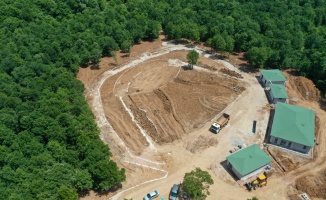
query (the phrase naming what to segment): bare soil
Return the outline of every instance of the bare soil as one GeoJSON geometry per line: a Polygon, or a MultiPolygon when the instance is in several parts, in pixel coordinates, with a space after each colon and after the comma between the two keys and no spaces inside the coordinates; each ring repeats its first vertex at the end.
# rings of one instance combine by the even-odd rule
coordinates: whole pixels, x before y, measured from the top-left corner
{"type": "Polygon", "coordinates": [[[190,142],[189,141],[185,147],[185,149],[189,150],[192,153],[202,152],[204,150],[210,147],[215,146],[218,144],[218,140],[215,138],[209,137],[211,136],[205,136],[207,137],[200,135],[202,136],[200,136],[194,140],[190,142]]]}
{"type": "Polygon", "coordinates": [[[290,98],[290,103],[315,110],[317,116],[316,131],[316,145],[314,149],[314,158],[308,161],[274,149],[266,151],[276,159],[272,163],[273,170],[268,174],[268,186],[255,190],[250,193],[243,187],[239,186],[233,176],[225,167],[225,157],[239,144],[246,146],[256,143],[260,145],[263,143],[268,122],[270,108],[263,89],[256,80],[257,70],[251,69],[244,57],[243,53],[229,55],[228,59],[220,60],[218,56],[207,53],[208,48],[201,44],[197,44],[196,50],[200,52],[200,60],[193,70],[185,70],[187,52],[195,46],[166,42],[163,35],[159,40],[152,42],[144,42],[132,47],[130,58],[118,52],[118,60],[117,64],[112,58],[102,58],[99,71],[88,68],[81,68],[77,77],[83,82],[86,88],[85,95],[96,117],[96,121],[101,131],[100,138],[110,147],[113,154],[113,159],[122,167],[126,169],[127,181],[123,183],[121,189],[107,194],[97,194],[93,192],[82,198],[86,200],[95,199],[122,199],[127,198],[140,199],[147,193],[155,189],[160,190],[160,197],[167,197],[172,185],[181,182],[185,173],[199,167],[211,174],[215,184],[210,187],[211,194],[207,200],[226,199],[246,199],[256,195],[259,199],[295,199],[300,192],[305,192],[314,197],[324,198],[325,190],[325,152],[326,136],[322,134],[326,127],[326,112],[321,109],[319,104],[320,94],[310,80],[288,71],[283,73],[288,79],[287,88],[290,98]],[[224,112],[231,114],[231,119],[229,123],[218,135],[212,134],[208,130],[213,120],[224,112]],[[256,134],[252,133],[252,121],[257,121],[256,134]],[[306,176],[310,181],[303,181],[306,176]],[[298,100],[292,101],[295,96],[298,100]],[[316,184],[321,189],[316,189],[316,184]]]}
{"type": "Polygon", "coordinates": [[[296,186],[299,191],[305,191],[310,197],[317,198],[326,199],[326,186],[325,188],[326,182],[326,170],[320,172],[318,176],[311,176],[313,175],[302,177],[296,180],[296,186]]]}
{"type": "Polygon", "coordinates": [[[312,160],[309,158],[303,157],[289,152],[285,152],[279,149],[272,146],[270,146],[269,148],[268,146],[268,151],[270,154],[274,159],[281,167],[283,172],[288,172],[293,170],[297,168],[301,165],[304,165],[310,162],[312,160]]]}

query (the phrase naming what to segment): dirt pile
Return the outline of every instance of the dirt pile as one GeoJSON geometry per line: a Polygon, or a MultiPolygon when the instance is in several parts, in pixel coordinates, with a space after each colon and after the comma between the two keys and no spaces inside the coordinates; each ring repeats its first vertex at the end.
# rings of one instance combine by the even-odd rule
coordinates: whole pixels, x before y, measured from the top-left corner
{"type": "Polygon", "coordinates": [[[138,123],[146,132],[148,134],[154,138],[154,137],[157,133],[157,131],[155,127],[151,121],[149,119],[144,111],[139,109],[135,104],[132,104],[130,107],[130,109],[135,117],[135,119],[138,123]]]}
{"type": "Polygon", "coordinates": [[[215,71],[219,70],[218,69],[212,66],[206,64],[200,63],[198,63],[199,68],[200,67],[214,72],[215,71]]]}
{"type": "Polygon", "coordinates": [[[228,77],[222,76],[222,75],[205,72],[193,70],[189,71],[184,71],[180,72],[178,76],[178,77],[173,81],[178,83],[195,84],[217,84],[221,86],[230,87],[230,88],[234,86],[235,85],[241,85],[242,83],[241,81],[235,80],[228,77]]]}
{"type": "Polygon", "coordinates": [[[157,89],[153,91],[162,102],[164,107],[164,110],[168,112],[169,113],[173,112],[172,111],[172,107],[171,103],[169,99],[164,93],[161,89],[157,88],[159,89],[157,89]]]}
{"type": "Polygon", "coordinates": [[[221,72],[230,76],[238,78],[243,79],[243,76],[240,74],[232,70],[225,68],[224,68],[220,70],[221,72]]]}
{"type": "MultiPolygon", "coordinates": [[[[294,97],[300,97],[307,100],[312,101],[319,101],[320,99],[320,92],[316,87],[313,82],[305,77],[297,75],[296,71],[290,70],[289,70],[284,73],[288,81],[288,85],[287,85],[290,98],[290,100],[294,97]]],[[[290,103],[294,103],[296,102],[292,102],[290,103]]]]}
{"type": "Polygon", "coordinates": [[[296,180],[296,186],[299,191],[305,192],[311,197],[317,198],[326,199],[326,170],[325,170],[316,176],[308,176],[300,178],[296,180]]]}
{"type": "Polygon", "coordinates": [[[186,144],[185,148],[192,153],[202,152],[204,150],[212,146],[216,146],[218,143],[217,139],[209,136],[205,136],[207,137],[201,135],[194,140],[186,144]]]}

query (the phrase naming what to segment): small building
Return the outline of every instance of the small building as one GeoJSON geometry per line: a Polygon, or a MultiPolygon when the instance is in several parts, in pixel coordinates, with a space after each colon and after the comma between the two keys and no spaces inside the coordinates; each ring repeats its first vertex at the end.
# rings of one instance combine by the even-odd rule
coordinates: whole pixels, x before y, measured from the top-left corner
{"type": "Polygon", "coordinates": [[[308,153],[310,149],[314,146],[314,141],[315,119],[315,112],[309,109],[288,104],[277,102],[276,107],[275,114],[273,118],[270,136],[269,142],[273,144],[296,151],[303,153],[308,153]]]}
{"type": "Polygon", "coordinates": [[[261,72],[260,80],[264,87],[269,87],[270,84],[280,84],[284,85],[286,81],[286,78],[285,78],[280,70],[263,70],[259,71],[261,72]]]}
{"type": "Polygon", "coordinates": [[[276,104],[278,102],[286,103],[284,102],[286,102],[288,98],[288,94],[287,93],[284,85],[276,84],[270,84],[268,89],[267,92],[268,97],[271,103],[276,104]]]}
{"type": "Polygon", "coordinates": [[[272,160],[257,144],[252,144],[254,145],[249,146],[234,153],[226,157],[227,161],[227,165],[234,173],[240,180],[243,180],[254,175],[261,173],[272,160]]]}

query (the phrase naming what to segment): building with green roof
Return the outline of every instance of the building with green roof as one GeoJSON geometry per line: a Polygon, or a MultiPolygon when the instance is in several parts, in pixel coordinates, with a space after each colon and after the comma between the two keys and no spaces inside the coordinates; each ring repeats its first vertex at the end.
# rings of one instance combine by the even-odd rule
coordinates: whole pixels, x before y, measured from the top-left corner
{"type": "Polygon", "coordinates": [[[227,165],[234,173],[239,179],[243,180],[251,176],[261,173],[272,160],[257,144],[252,144],[254,145],[249,146],[234,153],[226,157],[227,161],[227,165]]]}
{"type": "Polygon", "coordinates": [[[276,105],[275,116],[274,114],[272,125],[269,142],[273,144],[286,148],[300,152],[304,153],[308,153],[310,149],[314,146],[315,119],[315,111],[305,108],[287,104],[278,102],[276,105]]]}
{"type": "Polygon", "coordinates": [[[285,103],[288,98],[288,94],[287,93],[284,85],[278,84],[270,84],[269,86],[269,90],[267,90],[267,92],[270,102],[276,104],[274,103],[281,102],[285,103]]]}
{"type": "Polygon", "coordinates": [[[270,84],[280,84],[284,85],[287,79],[284,76],[280,70],[260,70],[261,74],[260,79],[262,83],[265,87],[269,87],[270,84]]]}

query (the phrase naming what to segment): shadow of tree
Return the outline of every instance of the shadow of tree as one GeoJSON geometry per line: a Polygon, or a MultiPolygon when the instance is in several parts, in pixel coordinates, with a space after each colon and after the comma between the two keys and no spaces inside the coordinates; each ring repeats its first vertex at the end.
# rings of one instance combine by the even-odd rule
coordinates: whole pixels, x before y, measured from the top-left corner
{"type": "Polygon", "coordinates": [[[100,66],[98,65],[91,64],[90,67],[91,70],[99,70],[100,68],[100,66]]]}
{"type": "Polygon", "coordinates": [[[122,189],[122,185],[123,184],[119,183],[109,189],[108,190],[100,191],[94,191],[96,192],[96,196],[105,196],[109,194],[109,193],[113,193],[118,191],[118,190],[122,189]]]}
{"type": "Polygon", "coordinates": [[[183,65],[182,68],[184,71],[191,70],[193,69],[190,64],[186,65],[183,65]]]}
{"type": "Polygon", "coordinates": [[[319,101],[319,105],[322,110],[326,111],[326,100],[323,96],[319,101]]]}

